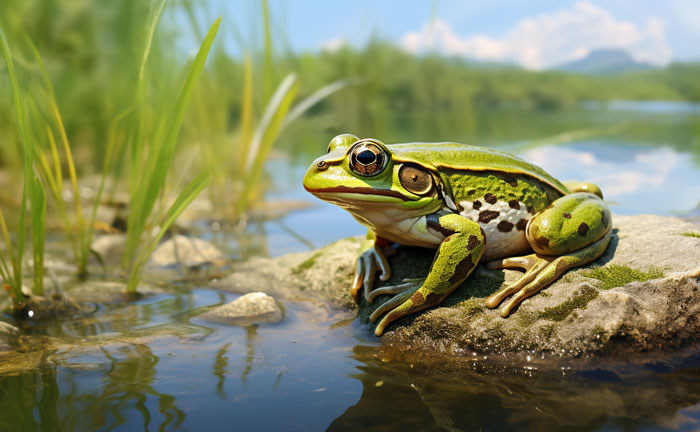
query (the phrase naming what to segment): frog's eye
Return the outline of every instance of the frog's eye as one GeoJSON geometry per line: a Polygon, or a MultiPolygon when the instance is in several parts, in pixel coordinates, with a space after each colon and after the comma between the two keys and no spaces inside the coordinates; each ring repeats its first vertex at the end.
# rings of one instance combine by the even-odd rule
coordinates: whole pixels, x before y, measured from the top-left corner
{"type": "Polygon", "coordinates": [[[431,175],[426,171],[414,166],[408,165],[403,165],[399,171],[399,179],[403,187],[410,192],[422,196],[431,192],[433,187],[433,180],[431,175]]]}
{"type": "Polygon", "coordinates": [[[384,150],[378,145],[370,141],[361,141],[354,145],[350,151],[350,161],[349,165],[352,171],[361,176],[373,176],[382,172],[386,165],[386,156],[384,150]]]}

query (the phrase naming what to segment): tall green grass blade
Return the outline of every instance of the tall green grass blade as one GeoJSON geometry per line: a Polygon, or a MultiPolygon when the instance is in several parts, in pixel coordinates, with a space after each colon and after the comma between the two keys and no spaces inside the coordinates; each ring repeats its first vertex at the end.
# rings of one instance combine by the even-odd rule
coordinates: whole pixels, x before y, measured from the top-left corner
{"type": "Polygon", "coordinates": [[[264,69],[263,73],[264,95],[264,100],[267,104],[273,91],[275,79],[274,72],[272,38],[270,24],[270,17],[268,1],[266,0],[262,0],[263,25],[264,35],[264,69]]]}
{"type": "Polygon", "coordinates": [[[241,125],[240,150],[238,156],[238,166],[237,173],[244,173],[246,163],[252,140],[254,124],[253,121],[253,72],[251,57],[247,54],[244,59],[243,68],[244,75],[243,86],[243,91],[241,105],[241,118],[240,116],[241,125]]]}
{"type": "Polygon", "coordinates": [[[251,142],[245,167],[244,184],[239,198],[236,204],[236,214],[240,216],[248,206],[253,189],[252,185],[259,181],[263,168],[265,160],[273,143],[278,135],[284,120],[292,104],[298,89],[298,85],[295,74],[289,74],[280,84],[267,105],[264,113],[251,142]]]}
{"type": "Polygon", "coordinates": [[[151,213],[156,200],[161,192],[174,156],[177,140],[187,104],[190,97],[196,81],[204,67],[207,57],[217,33],[222,19],[218,18],[210,28],[202,43],[198,52],[190,67],[176,104],[165,131],[165,135],[156,152],[149,152],[149,158],[154,164],[153,170],[147,170],[144,180],[146,184],[142,197],[138,197],[136,208],[137,212],[128,228],[127,241],[125,252],[125,259],[133,255],[146,222],[151,213]]]}
{"type": "Polygon", "coordinates": [[[139,68],[138,80],[139,88],[140,90],[145,80],[145,74],[146,64],[150,54],[156,29],[167,3],[167,0],[161,0],[161,2],[155,5],[152,5],[151,14],[148,27],[145,47],[143,53],[139,68]]]}
{"type": "MultiPolygon", "coordinates": [[[[61,163],[60,158],[55,141],[53,134],[49,126],[46,126],[47,132],[47,137],[50,145],[50,149],[53,163],[54,175],[56,186],[56,190],[58,191],[57,198],[58,198],[62,198],[61,194],[63,190],[63,173],[61,167],[61,163]]],[[[61,199],[61,204],[64,201],[61,199]]]]}
{"type": "Polygon", "coordinates": [[[36,175],[32,175],[33,187],[31,188],[32,192],[30,197],[31,213],[32,236],[34,269],[34,285],[33,292],[39,295],[43,295],[43,270],[44,256],[45,234],[46,206],[46,201],[45,192],[43,186],[36,175]]]}
{"type": "Polygon", "coordinates": [[[283,122],[281,127],[280,132],[292,123],[309,109],[332,94],[350,85],[356,84],[365,81],[361,78],[349,78],[336,81],[321,88],[303,100],[290,110],[283,122]]]}
{"type": "MultiPolygon", "coordinates": [[[[46,101],[48,102],[49,110],[60,136],[72,187],[76,225],[79,245],[85,243],[85,224],[82,209],[82,203],[75,165],[62,117],[58,108],[55,92],[44,63],[38,51],[29,36],[25,34],[25,41],[31,49],[36,61],[39,66],[46,91],[46,101]]],[[[47,125],[49,139],[54,165],[56,181],[59,193],[63,192],[63,175],[60,166],[60,159],[54,137],[47,125]]],[[[81,247],[74,244],[71,225],[67,225],[66,229],[72,244],[74,254],[77,262],[79,275],[84,275],[87,271],[87,254],[83,253],[81,247]]],[[[55,196],[58,205],[65,210],[61,194],[55,196]]]]}
{"type": "MultiPolygon", "coordinates": [[[[21,287],[15,286],[15,279],[12,272],[9,268],[7,263],[4,257],[2,257],[3,277],[4,281],[11,287],[11,295],[16,303],[22,298],[21,287]]],[[[0,208],[0,233],[6,245],[8,255],[10,263],[10,265],[14,267],[14,254],[11,239],[4,217],[2,210],[0,208]]],[[[0,256],[4,255],[1,252],[0,256]]]]}
{"type": "Polygon", "coordinates": [[[24,180],[19,220],[17,250],[16,254],[13,258],[14,277],[13,288],[19,295],[16,296],[15,301],[22,298],[21,294],[22,276],[22,261],[26,239],[26,220],[27,200],[33,186],[32,176],[33,154],[28,127],[27,108],[24,98],[24,94],[19,84],[15,70],[11,52],[5,36],[4,31],[0,27],[0,49],[3,55],[10,80],[13,96],[13,102],[17,119],[23,156],[24,180]]]}
{"type": "Polygon", "coordinates": [[[50,129],[47,124],[46,128],[47,136],[52,148],[52,157],[54,164],[54,168],[57,169],[56,174],[51,169],[45,155],[37,145],[35,145],[35,162],[37,170],[48,187],[49,192],[56,204],[56,208],[74,257],[77,259],[79,252],[72,225],[68,217],[65,204],[62,195],[62,187],[58,185],[61,180],[62,176],[60,169],[60,161],[57,153],[54,139],[50,129]]]}
{"type": "Polygon", "coordinates": [[[260,151],[264,140],[275,121],[281,115],[281,108],[284,102],[291,102],[289,97],[295,88],[296,80],[296,75],[290,72],[280,84],[268,103],[251,142],[250,147],[244,168],[245,173],[251,173],[256,160],[260,159],[260,151]]]}
{"type": "Polygon", "coordinates": [[[181,192],[168,210],[162,223],[159,227],[158,232],[148,247],[144,248],[141,252],[138,261],[131,272],[127,288],[127,292],[132,294],[136,292],[145,264],[156,246],[175,221],[182,213],[210,182],[213,178],[210,172],[203,172],[193,179],[181,192]]]}

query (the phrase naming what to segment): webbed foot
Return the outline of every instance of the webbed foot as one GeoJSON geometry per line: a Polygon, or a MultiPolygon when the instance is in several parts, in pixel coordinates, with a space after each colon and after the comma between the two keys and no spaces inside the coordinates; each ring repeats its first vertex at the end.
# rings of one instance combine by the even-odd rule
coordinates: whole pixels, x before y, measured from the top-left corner
{"type": "Polygon", "coordinates": [[[356,260],[354,278],[351,289],[351,294],[355,301],[359,301],[358,296],[360,289],[363,289],[363,296],[366,301],[369,301],[370,293],[373,290],[375,274],[379,271],[381,272],[379,277],[381,281],[387,281],[391,276],[391,270],[386,256],[382,249],[382,244],[373,244],[361,253],[356,260]]]}
{"type": "Polygon", "coordinates": [[[537,293],[555,281],[567,270],[584,265],[593,261],[603,254],[610,241],[612,231],[608,231],[601,239],[584,248],[558,257],[533,254],[521,257],[507,258],[487,263],[487,267],[491,269],[510,268],[521,268],[526,270],[525,274],[516,282],[491,295],[485,302],[486,307],[495,308],[508,296],[515,294],[501,309],[500,315],[505,318],[525,299],[537,293]]]}

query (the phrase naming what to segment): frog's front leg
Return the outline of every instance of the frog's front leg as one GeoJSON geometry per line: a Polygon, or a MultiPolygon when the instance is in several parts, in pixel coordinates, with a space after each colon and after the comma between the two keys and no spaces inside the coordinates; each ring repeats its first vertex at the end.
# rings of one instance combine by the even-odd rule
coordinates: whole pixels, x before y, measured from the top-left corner
{"type": "Polygon", "coordinates": [[[408,283],[400,285],[379,288],[373,292],[373,296],[380,294],[396,294],[377,309],[370,315],[370,321],[374,322],[381,316],[386,313],[375,329],[375,335],[380,336],[388,324],[397,319],[440,303],[466,279],[473,270],[481,257],[485,241],[485,236],[479,224],[459,215],[450,213],[446,214],[437,213],[426,216],[427,227],[446,235],[438,249],[428,274],[422,284],[408,283]]]}
{"type": "Polygon", "coordinates": [[[385,281],[391,277],[391,271],[384,250],[391,242],[381,237],[375,236],[377,235],[371,230],[367,233],[366,238],[361,246],[355,265],[354,279],[351,290],[351,294],[357,303],[359,290],[363,288],[363,296],[366,302],[369,298],[369,294],[373,287],[375,274],[380,271],[380,280],[385,281]]]}
{"type": "Polygon", "coordinates": [[[488,268],[522,268],[527,272],[517,281],[490,296],[485,303],[488,308],[495,308],[508,296],[515,294],[501,310],[501,316],[506,317],[526,298],[535,294],[556,280],[569,269],[582,266],[593,261],[602,255],[610,242],[612,222],[609,209],[597,195],[592,193],[574,193],[555,200],[551,206],[535,214],[530,220],[526,228],[527,239],[535,253],[524,257],[514,257],[488,263],[488,268]]]}

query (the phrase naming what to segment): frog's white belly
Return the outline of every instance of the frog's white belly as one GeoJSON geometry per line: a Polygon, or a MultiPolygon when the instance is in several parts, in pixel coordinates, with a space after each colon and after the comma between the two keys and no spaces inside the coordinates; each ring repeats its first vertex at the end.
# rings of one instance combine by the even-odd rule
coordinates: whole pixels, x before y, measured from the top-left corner
{"type": "MultiPolygon", "coordinates": [[[[463,201],[459,203],[462,210],[459,214],[478,223],[484,231],[486,242],[482,261],[489,260],[522,254],[530,249],[529,245],[526,239],[524,227],[532,215],[523,203],[518,203],[498,201],[492,204],[483,201],[480,208],[474,210],[472,202],[463,201]]],[[[404,245],[437,248],[445,238],[444,234],[427,227],[426,216],[422,215],[412,215],[410,211],[401,208],[389,209],[380,205],[365,205],[361,210],[346,207],[357,221],[374,231],[377,235],[393,242],[404,245]]]]}
{"type": "Polygon", "coordinates": [[[361,213],[350,212],[358,222],[374,231],[377,235],[391,241],[402,245],[434,248],[438,247],[445,237],[443,234],[427,228],[426,216],[412,215],[406,209],[366,208],[361,213]]]}
{"type": "Polygon", "coordinates": [[[474,208],[472,201],[463,201],[458,203],[462,209],[461,215],[479,223],[485,233],[486,241],[482,261],[514,256],[527,252],[530,248],[525,235],[525,225],[532,216],[528,211],[524,203],[512,201],[511,202],[497,201],[492,204],[481,200],[479,208],[474,208]]]}

